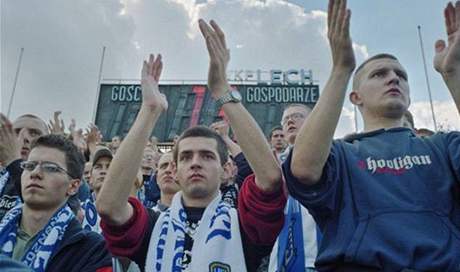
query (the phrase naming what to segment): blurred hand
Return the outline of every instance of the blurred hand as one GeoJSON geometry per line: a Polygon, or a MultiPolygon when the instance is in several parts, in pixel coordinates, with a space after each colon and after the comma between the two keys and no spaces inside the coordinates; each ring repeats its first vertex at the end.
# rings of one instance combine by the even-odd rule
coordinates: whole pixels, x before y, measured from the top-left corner
{"type": "Polygon", "coordinates": [[[166,111],[168,107],[168,103],[164,94],[159,91],[159,87],[158,85],[162,70],[163,66],[160,53],[155,60],[154,54],[150,54],[149,61],[144,61],[142,71],[142,78],[141,82],[142,88],[142,104],[148,108],[154,111],[166,111]]]}
{"type": "Polygon", "coordinates": [[[456,1],[455,8],[452,3],[448,4],[444,11],[445,22],[448,39],[448,43],[447,46],[444,40],[439,40],[435,43],[435,47],[434,68],[440,73],[444,76],[455,75],[460,69],[460,1],[456,1]]]}
{"type": "Polygon", "coordinates": [[[12,124],[4,114],[0,114],[0,161],[5,167],[13,161],[20,158],[20,144],[18,139],[13,130],[12,124]]]}
{"type": "Polygon", "coordinates": [[[50,120],[50,124],[48,126],[51,134],[64,135],[64,130],[65,128],[64,121],[59,117],[62,112],[60,111],[55,111],[54,114],[54,123],[53,120],[50,120]]]}
{"type": "Polygon", "coordinates": [[[353,71],[356,64],[350,34],[350,23],[351,11],[347,7],[347,0],[329,0],[328,15],[327,19],[328,27],[328,37],[331,49],[334,69],[343,69],[347,71],[353,71]]]}
{"type": "Polygon", "coordinates": [[[204,38],[205,38],[210,60],[208,75],[208,86],[212,97],[216,99],[225,94],[230,88],[226,76],[227,65],[228,65],[230,58],[230,53],[226,46],[225,35],[219,26],[212,19],[210,22],[210,27],[205,21],[201,19],[199,21],[199,27],[204,38]]]}

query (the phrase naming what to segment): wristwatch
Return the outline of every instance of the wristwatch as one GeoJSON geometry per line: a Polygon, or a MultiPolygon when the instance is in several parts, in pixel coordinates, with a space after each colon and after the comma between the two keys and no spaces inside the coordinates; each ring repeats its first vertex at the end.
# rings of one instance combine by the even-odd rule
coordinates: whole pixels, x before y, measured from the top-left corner
{"type": "Polygon", "coordinates": [[[237,103],[241,102],[242,98],[241,94],[238,91],[234,90],[228,90],[225,94],[218,98],[215,102],[218,108],[223,107],[221,106],[227,103],[237,103]]]}

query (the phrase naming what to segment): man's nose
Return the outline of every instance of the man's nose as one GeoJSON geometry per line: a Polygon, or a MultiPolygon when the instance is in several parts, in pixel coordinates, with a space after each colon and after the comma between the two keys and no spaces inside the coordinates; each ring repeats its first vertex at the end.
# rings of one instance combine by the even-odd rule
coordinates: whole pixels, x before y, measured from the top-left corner
{"type": "Polygon", "coordinates": [[[197,167],[201,168],[201,164],[202,162],[200,156],[197,154],[196,154],[192,156],[191,167],[193,168],[197,168],[197,167]]]}
{"type": "Polygon", "coordinates": [[[397,75],[394,71],[390,71],[389,75],[389,79],[388,84],[390,85],[392,84],[399,85],[400,81],[398,74],[397,75]]]}

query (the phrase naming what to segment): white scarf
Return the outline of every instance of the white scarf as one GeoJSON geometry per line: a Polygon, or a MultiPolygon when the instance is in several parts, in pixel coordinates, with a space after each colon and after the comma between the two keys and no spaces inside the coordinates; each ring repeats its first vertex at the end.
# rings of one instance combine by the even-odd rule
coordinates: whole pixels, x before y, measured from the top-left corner
{"type": "Polygon", "coordinates": [[[101,234],[102,231],[100,227],[100,217],[97,212],[96,208],[92,199],[90,198],[85,201],[85,202],[82,206],[82,207],[84,211],[84,216],[82,224],[83,229],[96,232],[97,233],[101,234]]]}
{"type": "Polygon", "coordinates": [[[3,191],[6,186],[7,181],[8,183],[9,177],[9,172],[5,169],[1,171],[0,172],[0,196],[4,195],[3,194],[3,191]]]}
{"type": "MultiPolygon", "coordinates": [[[[240,233],[237,211],[229,206],[229,204],[221,200],[220,192],[206,208],[204,212],[199,225],[194,236],[194,241],[192,249],[192,260],[187,270],[193,272],[212,271],[219,271],[226,272],[235,271],[242,272],[246,271],[245,261],[240,233]]],[[[166,212],[161,213],[156,223],[151,236],[146,262],[146,272],[162,272],[181,271],[181,264],[184,252],[186,220],[187,215],[182,204],[182,195],[179,191],[173,198],[171,206],[166,212]]]]}

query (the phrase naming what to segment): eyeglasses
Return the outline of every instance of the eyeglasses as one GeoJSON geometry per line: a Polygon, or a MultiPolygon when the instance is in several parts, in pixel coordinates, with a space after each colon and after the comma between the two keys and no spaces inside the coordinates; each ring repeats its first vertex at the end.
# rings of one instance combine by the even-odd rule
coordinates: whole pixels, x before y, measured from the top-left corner
{"type": "Polygon", "coordinates": [[[281,125],[285,125],[288,121],[290,119],[292,119],[294,121],[298,121],[305,118],[305,115],[301,113],[293,113],[289,115],[286,115],[283,119],[282,118],[281,125]]]}
{"type": "Polygon", "coordinates": [[[39,161],[24,161],[20,163],[20,167],[25,170],[30,172],[35,170],[38,165],[43,172],[52,174],[53,173],[57,173],[62,172],[66,174],[70,177],[73,178],[71,174],[65,169],[61,167],[57,164],[53,162],[45,161],[37,162],[39,161]]]}

